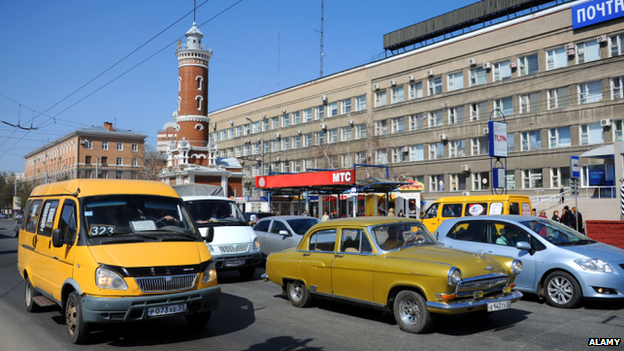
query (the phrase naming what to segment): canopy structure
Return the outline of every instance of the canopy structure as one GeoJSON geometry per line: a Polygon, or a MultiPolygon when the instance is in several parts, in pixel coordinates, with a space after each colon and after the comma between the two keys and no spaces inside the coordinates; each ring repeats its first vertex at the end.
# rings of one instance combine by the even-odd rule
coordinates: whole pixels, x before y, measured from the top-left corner
{"type": "Polygon", "coordinates": [[[585,152],[578,157],[593,158],[599,158],[603,159],[614,158],[614,154],[615,150],[614,148],[614,144],[607,144],[609,145],[604,145],[594,149],[585,152]]]}

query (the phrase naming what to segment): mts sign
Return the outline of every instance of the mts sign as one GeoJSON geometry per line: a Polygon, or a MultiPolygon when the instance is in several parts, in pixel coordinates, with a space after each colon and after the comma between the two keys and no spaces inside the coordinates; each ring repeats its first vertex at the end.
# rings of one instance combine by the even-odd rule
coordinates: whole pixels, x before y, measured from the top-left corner
{"type": "Polygon", "coordinates": [[[334,171],[312,172],[295,174],[264,176],[260,176],[256,177],[256,188],[263,188],[261,189],[274,188],[303,187],[317,186],[321,186],[330,184],[335,185],[353,185],[355,177],[354,170],[341,170],[339,171],[334,171]]]}

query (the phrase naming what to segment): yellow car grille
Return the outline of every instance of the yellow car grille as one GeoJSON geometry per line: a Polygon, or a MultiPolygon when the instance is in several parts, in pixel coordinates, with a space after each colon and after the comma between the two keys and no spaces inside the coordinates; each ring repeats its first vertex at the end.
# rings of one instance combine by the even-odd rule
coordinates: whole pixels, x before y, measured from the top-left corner
{"type": "Polygon", "coordinates": [[[192,288],[194,285],[198,274],[190,274],[186,275],[167,276],[149,277],[140,277],[134,278],[142,292],[147,293],[153,293],[172,292],[184,290],[192,288]]]}
{"type": "Polygon", "coordinates": [[[496,277],[481,279],[472,279],[467,281],[463,281],[458,285],[457,289],[457,293],[463,293],[477,291],[486,291],[494,289],[503,287],[508,284],[509,278],[506,276],[499,276],[501,277],[496,277]]]}

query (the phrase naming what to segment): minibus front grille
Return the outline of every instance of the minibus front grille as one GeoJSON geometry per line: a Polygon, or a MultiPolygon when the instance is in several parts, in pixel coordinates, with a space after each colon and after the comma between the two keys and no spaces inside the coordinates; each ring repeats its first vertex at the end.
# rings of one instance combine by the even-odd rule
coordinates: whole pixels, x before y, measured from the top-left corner
{"type": "Polygon", "coordinates": [[[172,292],[190,289],[195,285],[197,274],[188,274],[186,275],[174,275],[168,276],[146,277],[136,277],[135,279],[142,292],[147,293],[155,293],[172,292]]]}

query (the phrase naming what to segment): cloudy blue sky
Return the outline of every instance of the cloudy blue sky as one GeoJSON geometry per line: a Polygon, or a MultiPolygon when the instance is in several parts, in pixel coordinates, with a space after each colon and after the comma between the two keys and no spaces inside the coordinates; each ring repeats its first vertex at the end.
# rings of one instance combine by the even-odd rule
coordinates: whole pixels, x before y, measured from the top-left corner
{"type": "MultiPolygon", "coordinates": [[[[177,64],[175,44],[193,24],[193,0],[20,0],[0,2],[0,121],[37,127],[37,131],[23,131],[0,122],[0,171],[23,172],[25,154],[76,129],[112,122],[118,127],[146,134],[148,145],[155,146],[157,132],[171,116],[177,105],[177,64]]],[[[320,74],[320,52],[321,0],[197,0],[196,21],[204,35],[203,43],[214,51],[210,66],[209,110],[213,111],[318,78],[320,74]]],[[[421,1],[324,0],[324,75],[328,75],[383,58],[383,34],[476,2],[471,0],[421,1]]]]}

